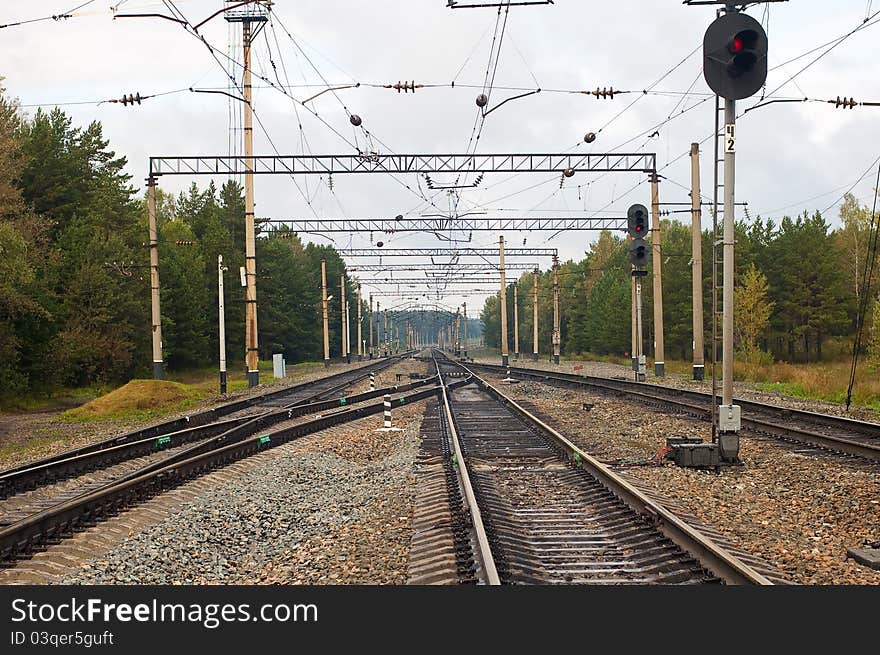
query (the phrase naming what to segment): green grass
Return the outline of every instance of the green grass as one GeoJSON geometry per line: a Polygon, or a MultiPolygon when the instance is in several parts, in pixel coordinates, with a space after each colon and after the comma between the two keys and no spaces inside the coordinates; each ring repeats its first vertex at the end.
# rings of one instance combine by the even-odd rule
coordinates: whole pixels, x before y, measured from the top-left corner
{"type": "Polygon", "coordinates": [[[127,384],[81,406],[64,412],[61,416],[61,420],[81,422],[91,421],[147,419],[163,416],[176,411],[181,411],[196,405],[210,394],[193,386],[166,380],[132,380],[127,384]]]}

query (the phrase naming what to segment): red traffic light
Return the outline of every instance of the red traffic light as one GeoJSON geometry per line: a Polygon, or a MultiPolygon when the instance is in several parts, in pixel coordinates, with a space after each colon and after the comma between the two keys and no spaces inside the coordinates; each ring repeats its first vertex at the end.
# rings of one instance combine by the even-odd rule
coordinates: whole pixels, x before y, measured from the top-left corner
{"type": "Polygon", "coordinates": [[[738,36],[732,40],[730,46],[730,50],[733,55],[742,51],[744,47],[743,39],[738,36]]]}

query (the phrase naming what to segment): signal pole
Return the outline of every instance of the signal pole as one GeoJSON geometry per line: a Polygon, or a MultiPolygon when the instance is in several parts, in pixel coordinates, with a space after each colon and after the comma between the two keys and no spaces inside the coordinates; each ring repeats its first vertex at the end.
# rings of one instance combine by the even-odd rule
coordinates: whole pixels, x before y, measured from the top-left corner
{"type": "Polygon", "coordinates": [[[321,264],[322,288],[322,311],[323,333],[324,357],[324,364],[325,368],[330,366],[329,335],[329,320],[326,269],[326,260],[322,257],[321,264]]]}
{"type": "Polygon", "coordinates": [[[538,362],[539,354],[539,338],[538,315],[538,271],[536,268],[533,272],[533,290],[532,294],[533,314],[533,360],[538,362]]]}
{"type": "Polygon", "coordinates": [[[502,235],[499,240],[500,268],[500,291],[501,347],[502,366],[508,366],[509,360],[507,338],[506,290],[504,250],[504,238],[502,235]]]}
{"type": "Polygon", "coordinates": [[[553,256],[553,309],[554,311],[552,341],[553,351],[553,360],[555,364],[560,364],[560,359],[561,333],[560,328],[559,297],[559,284],[558,273],[559,265],[557,256],[553,256]]]}
{"type": "Polygon", "coordinates": [[[661,250],[660,235],[658,175],[654,173],[650,177],[652,202],[652,225],[653,269],[653,302],[654,324],[654,342],[655,376],[664,377],[665,371],[662,284],[661,250]]]}
{"type": "Polygon", "coordinates": [[[692,267],[693,315],[693,380],[703,381],[705,372],[704,357],[703,325],[702,264],[701,200],[700,180],[699,143],[691,143],[692,182],[692,267]]]}
{"type": "Polygon", "coordinates": [[[631,281],[631,350],[632,368],[634,372],[638,372],[638,349],[637,311],[636,292],[636,280],[634,276],[631,281]]]}
{"type": "MultiPolygon", "coordinates": [[[[726,452],[734,452],[733,459],[737,458],[739,447],[738,431],[740,422],[739,417],[739,407],[733,405],[733,370],[734,278],[735,217],[734,212],[735,190],[735,149],[726,146],[724,160],[723,252],[723,289],[722,360],[722,405],[719,409],[720,448],[724,459],[726,452]]],[[[725,99],[725,134],[731,133],[735,134],[736,106],[735,100],[725,99]]]]}
{"type": "Polygon", "coordinates": [[[223,273],[227,269],[223,264],[223,259],[222,255],[218,255],[218,318],[219,352],[219,377],[220,393],[224,395],[227,391],[226,343],[225,328],[225,314],[224,281],[223,273]]]}
{"type": "Polygon", "coordinates": [[[160,294],[158,262],[158,237],[157,216],[156,179],[150,176],[147,180],[147,201],[149,232],[150,270],[151,290],[151,325],[152,347],[153,379],[161,380],[164,376],[163,367],[161,318],[160,305],[160,294]]]}
{"type": "Polygon", "coordinates": [[[520,356],[519,353],[519,342],[518,319],[518,286],[516,282],[513,286],[514,296],[514,358],[517,362],[520,356]]]}
{"type": "Polygon", "coordinates": [[[637,357],[636,380],[641,382],[645,381],[646,376],[642,364],[643,323],[642,320],[642,304],[641,281],[640,276],[635,278],[636,298],[636,318],[637,332],[636,351],[637,357]]]}

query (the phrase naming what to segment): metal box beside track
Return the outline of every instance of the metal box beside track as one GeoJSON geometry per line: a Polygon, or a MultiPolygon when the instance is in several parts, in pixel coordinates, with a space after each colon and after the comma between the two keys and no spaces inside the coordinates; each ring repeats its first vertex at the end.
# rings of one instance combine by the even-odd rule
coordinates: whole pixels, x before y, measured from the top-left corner
{"type": "Polygon", "coordinates": [[[720,466],[720,453],[717,445],[709,443],[687,443],[674,446],[672,453],[675,464],[682,467],[690,467],[694,468],[707,467],[716,467],[720,466]]]}

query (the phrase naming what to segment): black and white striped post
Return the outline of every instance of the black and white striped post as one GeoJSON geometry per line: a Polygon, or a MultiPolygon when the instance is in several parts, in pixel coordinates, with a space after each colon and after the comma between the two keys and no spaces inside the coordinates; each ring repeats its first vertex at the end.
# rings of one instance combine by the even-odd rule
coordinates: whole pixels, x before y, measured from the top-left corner
{"type": "Polygon", "coordinates": [[[392,417],[391,413],[392,403],[390,394],[385,394],[383,403],[384,409],[383,415],[384,415],[383,427],[375,431],[378,432],[386,432],[401,431],[401,429],[392,427],[392,417]]]}
{"type": "Polygon", "coordinates": [[[519,382],[519,380],[517,379],[512,378],[511,375],[510,368],[507,368],[506,371],[507,374],[505,379],[501,381],[510,384],[514,384],[519,382]]]}
{"type": "Polygon", "coordinates": [[[375,378],[375,373],[370,373],[370,391],[374,391],[376,389],[375,378]]]}

